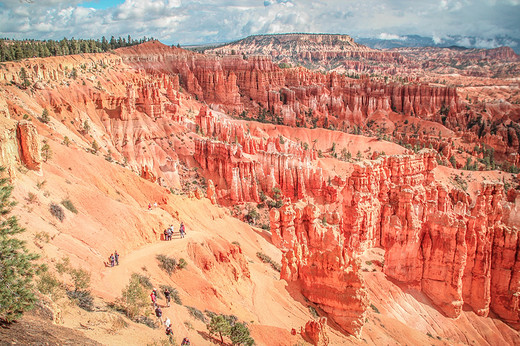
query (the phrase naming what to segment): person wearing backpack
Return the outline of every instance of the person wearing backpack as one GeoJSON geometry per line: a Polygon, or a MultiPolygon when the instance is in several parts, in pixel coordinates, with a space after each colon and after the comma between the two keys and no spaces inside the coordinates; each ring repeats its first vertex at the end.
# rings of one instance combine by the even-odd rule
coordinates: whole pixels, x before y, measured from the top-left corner
{"type": "Polygon", "coordinates": [[[170,307],[170,302],[171,298],[170,296],[170,292],[167,287],[166,289],[165,287],[164,294],[167,304],[167,306],[170,307]]]}
{"type": "Polygon", "coordinates": [[[190,341],[188,337],[185,337],[182,342],[181,345],[182,346],[190,346],[190,341]]]}
{"type": "Polygon", "coordinates": [[[110,266],[113,267],[114,267],[115,263],[115,259],[114,254],[111,254],[109,258],[110,262],[110,266]]]}
{"type": "Polygon", "coordinates": [[[156,289],[154,289],[150,295],[150,296],[152,303],[153,307],[156,307],[157,305],[157,300],[156,289]]]}
{"type": "Polygon", "coordinates": [[[185,227],[182,221],[180,227],[180,229],[179,230],[181,238],[185,238],[184,237],[186,233],[185,231],[185,227]]]}
{"type": "Polygon", "coordinates": [[[162,311],[158,305],[155,310],[156,317],[159,319],[161,325],[162,323],[163,325],[162,316],[162,311]]]}

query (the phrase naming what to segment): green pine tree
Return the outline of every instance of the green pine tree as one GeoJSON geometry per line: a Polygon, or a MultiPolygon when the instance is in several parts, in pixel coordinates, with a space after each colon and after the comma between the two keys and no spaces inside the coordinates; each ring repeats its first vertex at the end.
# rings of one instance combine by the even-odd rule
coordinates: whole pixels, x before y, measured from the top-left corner
{"type": "Polygon", "coordinates": [[[250,332],[245,323],[235,323],[232,328],[231,326],[230,334],[230,338],[234,346],[235,345],[245,345],[249,346],[254,344],[254,339],[250,336],[250,332]]]}
{"type": "Polygon", "coordinates": [[[221,345],[223,342],[223,336],[225,335],[229,335],[231,328],[229,321],[222,315],[216,315],[211,318],[211,320],[209,324],[207,324],[207,328],[210,334],[210,335],[218,333],[220,337],[221,341],[221,345]]]}
{"type": "MultiPolygon", "coordinates": [[[[24,312],[32,308],[36,300],[33,291],[33,285],[32,280],[37,266],[32,262],[39,257],[28,251],[25,246],[24,242],[13,236],[26,230],[19,226],[16,216],[8,216],[15,202],[11,201],[11,194],[14,186],[9,185],[7,177],[0,180],[0,299],[0,317],[9,323],[21,317],[24,312]]],[[[6,168],[0,166],[0,175],[6,168]]]]}
{"type": "Polygon", "coordinates": [[[31,83],[30,82],[28,78],[27,72],[26,71],[24,67],[22,67],[20,71],[20,78],[22,82],[22,88],[25,89],[29,87],[31,83]]]}

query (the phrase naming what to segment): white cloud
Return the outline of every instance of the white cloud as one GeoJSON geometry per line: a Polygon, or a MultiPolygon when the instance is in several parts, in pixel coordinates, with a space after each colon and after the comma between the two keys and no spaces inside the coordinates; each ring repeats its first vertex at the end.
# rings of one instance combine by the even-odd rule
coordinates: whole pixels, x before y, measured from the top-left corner
{"type": "Polygon", "coordinates": [[[78,37],[125,36],[129,34],[134,37],[153,36],[169,43],[188,43],[219,42],[237,39],[253,34],[291,32],[309,32],[342,33],[364,37],[378,37],[384,39],[402,39],[404,35],[415,34],[431,37],[439,44],[446,36],[480,36],[480,45],[491,45],[495,36],[507,36],[520,39],[520,0],[443,0],[439,1],[415,0],[369,0],[361,1],[327,0],[320,2],[309,0],[127,0],[117,6],[105,9],[90,8],[84,0],[3,0],[0,4],[0,37],[31,38],[43,39],[47,38],[78,37]]]}
{"type": "Polygon", "coordinates": [[[386,33],[381,33],[379,36],[380,39],[387,40],[404,40],[407,38],[398,35],[386,33]]]}

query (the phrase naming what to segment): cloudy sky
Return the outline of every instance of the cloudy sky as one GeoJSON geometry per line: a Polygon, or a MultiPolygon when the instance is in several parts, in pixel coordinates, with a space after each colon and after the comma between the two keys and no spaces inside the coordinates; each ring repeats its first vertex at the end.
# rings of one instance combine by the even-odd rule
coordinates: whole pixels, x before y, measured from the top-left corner
{"type": "Polygon", "coordinates": [[[190,44],[228,41],[245,37],[252,34],[297,32],[342,33],[360,37],[371,37],[394,39],[407,34],[416,34],[434,38],[437,42],[450,35],[475,36],[482,40],[482,45],[493,45],[494,37],[508,37],[520,39],[520,0],[326,0],[322,1],[306,0],[87,0],[0,0],[0,37],[16,38],[59,39],[64,37],[93,38],[130,35],[135,38],[144,36],[157,38],[168,44],[190,44]]]}

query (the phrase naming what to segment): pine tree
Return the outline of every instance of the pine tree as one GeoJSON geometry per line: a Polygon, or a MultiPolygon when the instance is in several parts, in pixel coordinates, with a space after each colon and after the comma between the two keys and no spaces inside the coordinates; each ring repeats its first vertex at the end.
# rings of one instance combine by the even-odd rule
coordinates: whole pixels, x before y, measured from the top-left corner
{"type": "Polygon", "coordinates": [[[253,345],[254,343],[254,339],[250,337],[250,332],[245,323],[235,323],[231,329],[230,332],[230,338],[234,346],[235,345],[253,345]]]}
{"type": "MultiPolygon", "coordinates": [[[[7,177],[0,179],[0,274],[0,317],[9,323],[21,317],[24,312],[32,308],[36,300],[33,291],[32,279],[35,273],[36,266],[33,262],[38,256],[29,252],[26,248],[24,242],[12,236],[26,231],[18,225],[18,219],[14,216],[8,216],[15,203],[10,199],[13,188],[8,182],[7,177]]],[[[0,166],[0,175],[6,169],[0,166]]]]}
{"type": "Polygon", "coordinates": [[[46,124],[50,122],[50,119],[49,114],[47,109],[44,109],[42,112],[42,114],[40,118],[38,119],[42,122],[46,124]]]}
{"type": "Polygon", "coordinates": [[[217,333],[219,334],[221,341],[221,345],[223,342],[223,336],[225,335],[229,335],[231,328],[229,321],[222,315],[216,315],[211,318],[211,323],[207,324],[207,328],[210,334],[211,335],[217,333]]]}
{"type": "Polygon", "coordinates": [[[22,82],[22,88],[26,89],[29,85],[30,87],[30,82],[28,78],[27,73],[24,67],[22,67],[20,71],[20,78],[22,82]]]}

